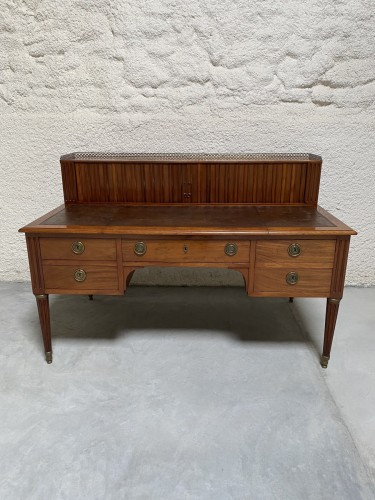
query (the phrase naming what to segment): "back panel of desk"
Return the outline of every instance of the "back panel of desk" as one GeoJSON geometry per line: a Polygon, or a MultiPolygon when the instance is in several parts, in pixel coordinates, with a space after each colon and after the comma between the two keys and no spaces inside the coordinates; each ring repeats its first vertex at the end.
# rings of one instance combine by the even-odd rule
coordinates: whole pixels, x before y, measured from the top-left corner
{"type": "Polygon", "coordinates": [[[142,159],[135,159],[125,155],[103,157],[99,156],[86,156],[80,157],[73,153],[61,158],[61,165],[65,203],[94,203],[177,204],[181,203],[200,204],[248,204],[317,205],[322,161],[318,155],[281,155],[277,158],[265,155],[235,155],[237,159],[231,159],[229,155],[211,155],[204,155],[193,160],[177,155],[166,160],[161,157],[142,159]]]}

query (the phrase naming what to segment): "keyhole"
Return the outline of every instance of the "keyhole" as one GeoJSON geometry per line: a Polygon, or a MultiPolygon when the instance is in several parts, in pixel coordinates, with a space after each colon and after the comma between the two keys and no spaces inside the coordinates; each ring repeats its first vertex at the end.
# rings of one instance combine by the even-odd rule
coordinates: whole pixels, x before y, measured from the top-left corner
{"type": "Polygon", "coordinates": [[[187,253],[188,252],[188,248],[187,244],[184,244],[183,250],[184,248],[184,253],[187,253]]]}

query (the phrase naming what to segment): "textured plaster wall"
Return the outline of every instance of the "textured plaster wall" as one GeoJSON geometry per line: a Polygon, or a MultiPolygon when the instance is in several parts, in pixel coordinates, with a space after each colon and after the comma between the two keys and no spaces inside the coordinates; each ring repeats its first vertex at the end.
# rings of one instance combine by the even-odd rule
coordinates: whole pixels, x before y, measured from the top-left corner
{"type": "MultiPolygon", "coordinates": [[[[373,195],[375,187],[374,161],[375,155],[375,2],[371,0],[356,1],[230,0],[149,0],[74,1],[41,0],[0,0],[0,280],[29,280],[24,240],[16,229],[62,202],[59,155],[75,150],[119,150],[137,152],[258,152],[309,152],[321,154],[324,158],[320,203],[359,231],[359,236],[353,238],[347,280],[351,284],[375,284],[374,255],[375,241],[373,195]]],[[[204,282],[213,276],[218,283],[228,283],[230,273],[207,273],[199,282],[204,282]]],[[[147,283],[161,280],[157,273],[142,273],[137,280],[147,283]]],[[[198,282],[198,275],[180,271],[181,282],[198,282]]],[[[177,275],[165,272],[166,281],[177,275]]]]}

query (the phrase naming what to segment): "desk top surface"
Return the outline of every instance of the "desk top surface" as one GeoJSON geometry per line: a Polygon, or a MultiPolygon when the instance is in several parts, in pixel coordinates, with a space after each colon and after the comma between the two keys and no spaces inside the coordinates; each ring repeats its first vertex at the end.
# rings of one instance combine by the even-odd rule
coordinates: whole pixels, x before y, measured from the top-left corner
{"type": "Polygon", "coordinates": [[[346,235],[357,233],[320,207],[298,206],[273,206],[259,205],[255,206],[217,205],[175,205],[171,206],[96,204],[74,204],[59,207],[20,230],[21,232],[65,234],[73,233],[135,235],[208,235],[235,235],[240,236],[293,234],[302,236],[339,234],[346,235]]]}

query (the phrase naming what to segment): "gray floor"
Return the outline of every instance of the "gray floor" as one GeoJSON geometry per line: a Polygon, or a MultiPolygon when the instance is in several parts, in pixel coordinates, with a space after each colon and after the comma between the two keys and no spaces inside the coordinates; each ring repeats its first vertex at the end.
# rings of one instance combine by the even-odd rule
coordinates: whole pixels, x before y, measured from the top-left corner
{"type": "Polygon", "coordinates": [[[0,498],[9,500],[106,499],[198,499],[227,500],[375,499],[375,444],[374,289],[347,289],[340,313],[330,366],[325,372],[318,365],[324,315],[324,300],[300,298],[292,306],[284,299],[249,299],[241,288],[130,288],[124,297],[96,297],[92,303],[85,297],[53,297],[51,307],[54,344],[54,364],[44,363],[36,307],[28,284],[4,284],[0,285],[0,471],[0,498]]]}

